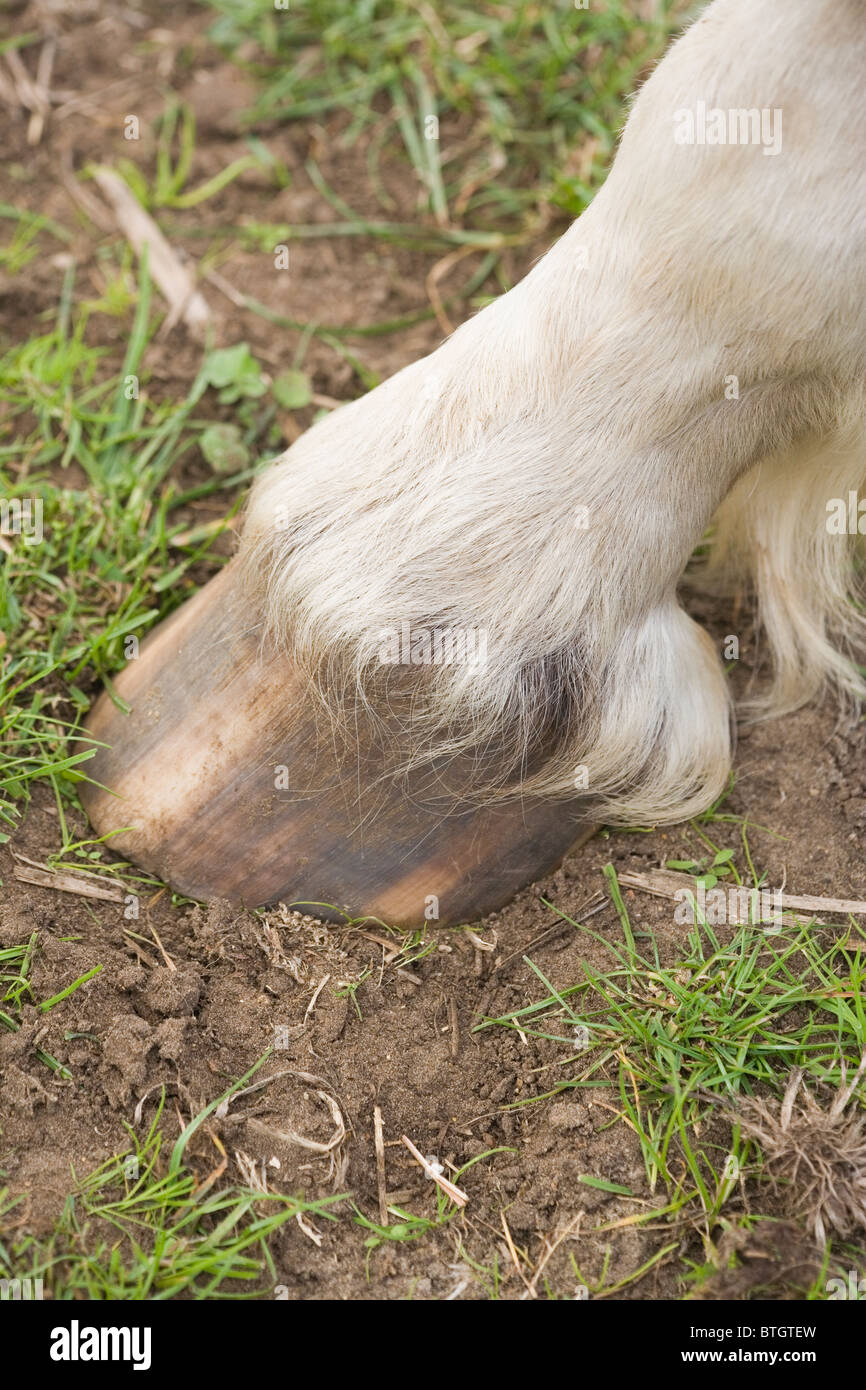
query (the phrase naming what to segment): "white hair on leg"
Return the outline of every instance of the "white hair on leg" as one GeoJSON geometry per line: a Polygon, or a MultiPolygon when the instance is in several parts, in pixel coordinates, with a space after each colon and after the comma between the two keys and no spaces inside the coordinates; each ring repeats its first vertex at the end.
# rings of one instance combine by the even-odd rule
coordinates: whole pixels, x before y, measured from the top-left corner
{"type": "Polygon", "coordinates": [[[825,539],[819,502],[854,473],[866,362],[866,120],[860,91],[866,43],[863,0],[715,0],[640,90],[609,179],[591,207],[520,285],[465,324],[437,351],[314,426],[257,483],[252,492],[240,556],[244,575],[266,594],[270,633],[297,659],[350,745],[360,721],[388,731],[394,768],[453,767],[461,796],[487,799],[517,794],[571,795],[583,784],[611,820],[674,820],[702,809],[721,791],[730,767],[728,696],[721,665],[708,639],[677,605],[676,588],[695,546],[719,511],[719,561],[734,555],[755,574],[778,673],[770,704],[787,709],[795,691],[811,691],[818,670],[856,689],[852,665],[829,644],[844,609],[850,565],[825,539]],[[771,149],[677,143],[678,114],[700,103],[734,110],[766,106],[785,114],[771,149]],[[383,635],[401,632],[483,634],[486,660],[391,665],[382,661],[383,635]],[[844,466],[827,442],[845,437],[844,466]]]}
{"type": "Polygon", "coordinates": [[[866,685],[854,661],[866,651],[866,618],[857,603],[864,597],[856,567],[858,532],[834,530],[834,520],[840,507],[847,516],[851,494],[862,496],[866,475],[866,399],[848,422],[827,438],[800,443],[789,452],[761,462],[738,482],[717,513],[712,547],[704,574],[697,577],[701,586],[719,592],[741,586],[755,590],[761,630],[766,636],[771,666],[770,681],[740,707],[752,717],[784,714],[815,698],[826,684],[834,685],[841,694],[859,701],[866,693],[866,685]]]}

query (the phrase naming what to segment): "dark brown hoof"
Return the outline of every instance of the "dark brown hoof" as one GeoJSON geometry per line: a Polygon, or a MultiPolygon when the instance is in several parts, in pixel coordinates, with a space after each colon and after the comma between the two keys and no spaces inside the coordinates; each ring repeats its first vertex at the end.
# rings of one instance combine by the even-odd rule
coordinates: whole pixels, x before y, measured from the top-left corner
{"type": "Polygon", "coordinates": [[[254,907],[282,901],[328,917],[371,915],[398,926],[472,921],[506,903],[520,888],[554,869],[576,842],[592,833],[585,802],[512,801],[495,808],[434,808],[409,777],[384,781],[374,753],[342,764],[316,718],[307,688],[289,660],[264,644],[260,614],[237,583],[232,564],[150,635],[114,683],[132,713],[124,715],[104,693],[89,716],[87,732],[105,745],[85,767],[88,776],[111,790],[83,782],[79,789],[86,810],[99,835],[122,830],[107,843],[184,894],[198,899],[225,898],[254,907]]]}

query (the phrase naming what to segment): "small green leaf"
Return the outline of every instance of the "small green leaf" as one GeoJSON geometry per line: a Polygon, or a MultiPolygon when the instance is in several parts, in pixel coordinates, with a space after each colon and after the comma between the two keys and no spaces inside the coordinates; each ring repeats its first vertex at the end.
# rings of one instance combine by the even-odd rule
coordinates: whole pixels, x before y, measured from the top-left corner
{"type": "Polygon", "coordinates": [[[578,1181],[586,1185],[606,1192],[630,1197],[634,1195],[632,1191],[627,1187],[602,1179],[594,1177],[590,1175],[580,1175],[578,1181]]]}
{"type": "Polygon", "coordinates": [[[203,456],[217,473],[232,473],[240,471],[249,464],[250,455],[238,426],[226,423],[219,423],[210,426],[201,434],[200,445],[203,456]]]}
{"type": "Polygon", "coordinates": [[[278,404],[285,409],[290,410],[300,409],[310,404],[312,399],[312,390],[310,381],[306,373],[300,370],[289,369],[282,372],[274,379],[272,387],[273,394],[278,404]]]}
{"type": "Polygon", "coordinates": [[[215,350],[207,354],[203,369],[203,375],[208,384],[218,389],[221,403],[232,404],[246,397],[255,398],[262,396],[267,388],[261,369],[246,343],[241,343],[229,348],[215,350]]]}
{"type": "Polygon", "coordinates": [[[713,873],[706,873],[696,878],[695,882],[696,886],[703,885],[707,892],[716,886],[718,882],[718,876],[713,873]]]}
{"type": "Polygon", "coordinates": [[[187,567],[187,562],[183,562],[175,567],[170,571],[161,576],[153,585],[154,591],[159,593],[171,588],[181,579],[187,567]]]}

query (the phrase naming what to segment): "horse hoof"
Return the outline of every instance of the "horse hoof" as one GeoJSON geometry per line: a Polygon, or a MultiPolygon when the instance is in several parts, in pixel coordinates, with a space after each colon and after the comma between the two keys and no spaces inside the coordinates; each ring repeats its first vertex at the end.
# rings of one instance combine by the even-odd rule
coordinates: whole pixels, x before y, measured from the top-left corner
{"type": "Polygon", "coordinates": [[[522,887],[552,871],[572,848],[593,833],[585,801],[515,800],[482,809],[459,801],[435,804],[414,774],[383,781],[376,748],[356,749],[351,766],[336,756],[333,741],[324,736],[306,685],[287,657],[268,646],[259,609],[238,584],[233,563],[152,633],[113,684],[131,712],[126,715],[103,693],[88,718],[86,732],[100,745],[78,790],[96,832],[114,849],[192,899],[224,898],[253,907],[283,902],[334,920],[371,916],[400,927],[415,927],[429,920],[445,926],[474,920],[503,905],[522,887]]]}

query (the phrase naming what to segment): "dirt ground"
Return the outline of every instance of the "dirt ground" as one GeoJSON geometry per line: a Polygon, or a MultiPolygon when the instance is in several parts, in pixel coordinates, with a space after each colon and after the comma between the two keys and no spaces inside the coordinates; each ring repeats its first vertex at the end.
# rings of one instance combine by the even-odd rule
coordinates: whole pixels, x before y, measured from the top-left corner
{"type": "MultiPolygon", "coordinates": [[[[623,1223],[666,1200],[649,1189],[639,1146],[612,1084],[567,1088],[586,1070],[587,1058],[556,1043],[476,1024],[538,1000],[541,985],[522,958],[526,952],[558,990],[612,964],[603,945],[563,923],[543,898],[577,920],[605,885],[603,865],[639,871],[704,852],[692,827],[649,833],[601,832],[547,879],[483,924],[494,950],[480,951],[462,931],[434,933],[434,950],[406,964],[376,927],[334,928],[283,910],[261,920],[223,904],[173,907],[166,893],[142,902],[141,935],[155,928],[162,946],[132,948],[120,904],[80,899],[15,881],[12,850],[42,863],[60,845],[57,811],[46,789],[37,787],[23,827],[0,852],[0,945],[18,944],[39,931],[33,981],[36,998],[53,995],[98,964],[103,972],[46,1015],[27,1010],[21,1032],[0,1035],[0,1172],[13,1193],[25,1192],[27,1228],[47,1233],[58,1216],[72,1179],[129,1145],[124,1123],[147,1127],[163,1084],[169,1097],[163,1121],[169,1138],[276,1043],[264,1072],[273,1082],[197,1132],[187,1156],[203,1178],[217,1165],[219,1138],[240,1180],[236,1154],[251,1156],[274,1190],[320,1196],[343,1191],[372,1222],[379,1218],[373,1108],[382,1110],[388,1195],[415,1216],[434,1215],[433,1185],[400,1141],[403,1134],[450,1170],[486,1154],[459,1179],[469,1199],[464,1212],[416,1241],[369,1248],[347,1202],[335,1223],[314,1222],[320,1245],[296,1223],[283,1228],[272,1250],[278,1277],[291,1299],[487,1298],[495,1264],[502,1298],[529,1296],[508,1249],[508,1238],[543,1268],[536,1291],[573,1299],[582,1281],[616,1286],[673,1243],[672,1251],[615,1296],[644,1299],[682,1297],[682,1256],[704,1260],[699,1233],[689,1225],[623,1223]],[[309,1152],[278,1138],[289,1130],[326,1143],[335,1124],[329,1097],[337,1104],[348,1134],[328,1155],[309,1152]],[[38,1044],[71,1069],[71,1082],[52,1075],[33,1055],[38,1044]],[[631,1198],[581,1182],[587,1176],[631,1189],[631,1198]]],[[[40,146],[27,147],[24,122],[1,109],[6,167],[1,198],[46,214],[74,230],[79,295],[101,293],[100,246],[116,238],[90,221],[72,192],[71,170],[130,154],[120,132],[130,109],[148,126],[170,86],[194,106],[198,121],[196,176],[204,178],[244,151],[232,118],[250,100],[244,82],[205,41],[202,16],[170,23],[148,5],[131,22],[123,6],[98,6],[102,42],[93,42],[94,5],[81,5],[81,29],[66,16],[55,83],[87,98],[52,120],[40,146]],[[149,36],[150,57],[134,48],[149,36]]],[[[736,786],[726,809],[750,819],[752,854],[770,882],[796,893],[865,897],[866,753],[862,727],[844,726],[829,706],[740,732],[736,786]]],[[[299,319],[366,324],[428,306],[424,280],[436,257],[373,243],[326,241],[293,244],[290,275],[275,289],[271,255],[229,247],[219,271],[232,285],[299,319]]],[[[251,174],[198,210],[201,223],[228,226],[253,212],[260,222],[332,220],[333,214],[302,170],[312,148],[328,181],[359,211],[375,212],[365,181],[363,149],[342,150],[338,123],[275,126],[267,142],[294,174],[290,186],[278,192],[251,174]]],[[[64,263],[35,261],[0,284],[4,339],[30,335],[44,311],[56,311],[64,263]]],[[[289,364],[298,338],[238,308],[206,281],[220,344],[245,340],[269,367],[289,364]]],[[[441,340],[441,327],[430,321],[363,344],[364,362],[385,377],[441,340]]],[[[630,891],[625,897],[641,944],[654,936],[663,959],[675,960],[686,938],[668,903],[630,891]]],[[[186,390],[201,350],[178,327],[149,352],[156,390],[186,390]]],[[[360,393],[351,368],[325,345],[313,342],[307,361],[317,393],[341,399],[360,393]]],[[[720,642],[732,628],[727,610],[701,598],[689,606],[720,642]]],[[[741,663],[734,680],[743,687],[757,660],[751,630],[740,617],[741,663]]],[[[384,171],[395,200],[410,209],[416,194],[397,163],[384,171]]],[[[618,915],[609,900],[588,923],[601,936],[621,940],[618,915]]],[[[113,361],[125,348],[116,318],[94,320],[113,361]]],[[[191,525],[222,514],[226,498],[209,498],[190,511],[191,525]]],[[[730,1128],[720,1119],[700,1136],[724,1155],[730,1128]]],[[[766,1288],[791,1260],[784,1251],[768,1255],[766,1288]]],[[[204,243],[179,231],[175,242],[197,259],[204,243]]],[[[748,1212],[754,1191],[746,1182],[730,1211],[748,1212]]],[[[738,848],[739,826],[716,827],[721,842],[738,848]]],[[[537,252],[516,254],[510,271],[517,278],[537,252]]],[[[192,461],[183,481],[207,474],[192,461]]]]}

